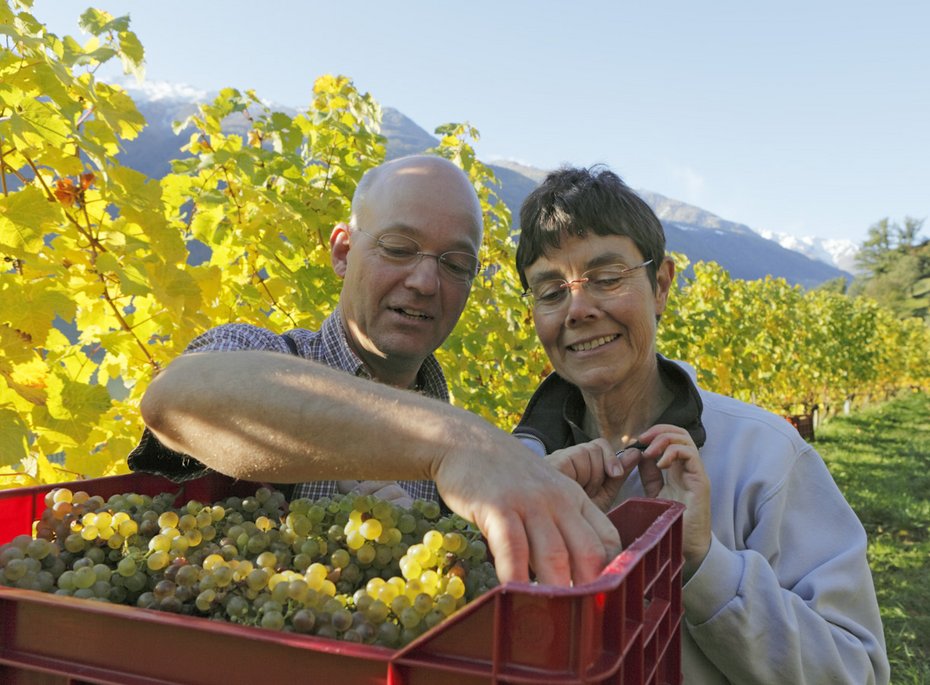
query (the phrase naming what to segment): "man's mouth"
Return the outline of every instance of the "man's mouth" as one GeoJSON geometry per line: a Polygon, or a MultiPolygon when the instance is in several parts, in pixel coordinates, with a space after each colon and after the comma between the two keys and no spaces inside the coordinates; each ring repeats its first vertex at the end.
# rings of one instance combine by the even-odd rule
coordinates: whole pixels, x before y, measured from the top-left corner
{"type": "Polygon", "coordinates": [[[591,350],[611,342],[619,337],[619,335],[616,334],[608,336],[604,336],[591,340],[567,346],[570,350],[578,352],[591,350]]]}
{"type": "Polygon", "coordinates": [[[406,308],[395,307],[390,309],[406,317],[421,320],[431,320],[433,317],[420,311],[406,308]]]}

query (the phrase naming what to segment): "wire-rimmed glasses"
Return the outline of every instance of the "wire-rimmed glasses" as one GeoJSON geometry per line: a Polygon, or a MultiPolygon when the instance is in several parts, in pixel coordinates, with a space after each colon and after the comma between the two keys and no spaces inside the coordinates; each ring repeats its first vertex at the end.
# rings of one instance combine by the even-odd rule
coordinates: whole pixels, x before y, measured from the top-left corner
{"type": "Polygon", "coordinates": [[[463,283],[470,283],[479,272],[481,264],[477,257],[469,252],[453,251],[447,251],[438,255],[422,251],[420,244],[410,237],[396,233],[386,233],[379,236],[375,236],[361,229],[356,229],[352,232],[362,233],[375,241],[377,253],[386,261],[402,265],[416,265],[424,256],[436,259],[442,274],[452,280],[463,283]]]}
{"type": "Polygon", "coordinates": [[[624,285],[636,271],[651,264],[654,260],[650,259],[642,263],[631,267],[621,264],[599,266],[583,273],[580,278],[569,281],[562,279],[552,279],[533,284],[523,294],[530,298],[538,311],[546,313],[559,310],[566,304],[573,285],[580,284],[588,294],[597,299],[604,299],[612,297],[620,293],[624,285]]]}

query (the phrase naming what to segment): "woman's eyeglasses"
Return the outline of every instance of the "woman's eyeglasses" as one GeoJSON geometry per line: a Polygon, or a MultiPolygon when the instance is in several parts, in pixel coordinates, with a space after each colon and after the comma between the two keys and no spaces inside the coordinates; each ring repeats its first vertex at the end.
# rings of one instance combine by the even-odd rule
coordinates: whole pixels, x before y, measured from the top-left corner
{"type": "Polygon", "coordinates": [[[652,259],[632,267],[621,264],[615,264],[596,267],[583,273],[580,278],[569,281],[562,279],[547,280],[534,284],[523,293],[533,300],[536,309],[543,312],[551,312],[560,309],[568,300],[569,294],[575,284],[579,284],[589,295],[597,299],[607,299],[620,293],[624,286],[636,271],[653,263],[652,259]]]}

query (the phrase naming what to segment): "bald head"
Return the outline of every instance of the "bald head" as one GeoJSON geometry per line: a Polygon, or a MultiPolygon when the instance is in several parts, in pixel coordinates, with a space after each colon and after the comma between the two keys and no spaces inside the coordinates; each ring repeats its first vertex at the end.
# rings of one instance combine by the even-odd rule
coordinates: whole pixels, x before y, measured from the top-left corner
{"type": "Polygon", "coordinates": [[[349,225],[353,229],[359,228],[364,221],[362,217],[386,203],[390,204],[393,197],[413,189],[431,193],[435,201],[460,214],[468,215],[477,233],[477,245],[481,243],[483,228],[481,205],[473,186],[465,173],[453,163],[441,157],[429,155],[412,155],[389,161],[371,169],[361,178],[354,195],[349,225]]]}

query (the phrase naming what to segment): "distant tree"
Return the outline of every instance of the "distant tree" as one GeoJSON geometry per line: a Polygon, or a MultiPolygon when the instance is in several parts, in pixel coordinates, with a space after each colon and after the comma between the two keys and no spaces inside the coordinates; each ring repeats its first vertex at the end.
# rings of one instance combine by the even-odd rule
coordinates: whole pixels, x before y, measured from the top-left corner
{"type": "Polygon", "coordinates": [[[849,283],[846,277],[841,276],[836,278],[826,281],[817,286],[814,290],[839,294],[846,294],[849,287],[849,283]]]}
{"type": "Polygon", "coordinates": [[[850,294],[869,297],[892,311],[900,318],[915,316],[926,318],[930,307],[930,241],[919,238],[925,220],[906,216],[902,225],[885,218],[870,226],[867,239],[862,245],[856,259],[859,275],[850,288],[850,294]]]}

